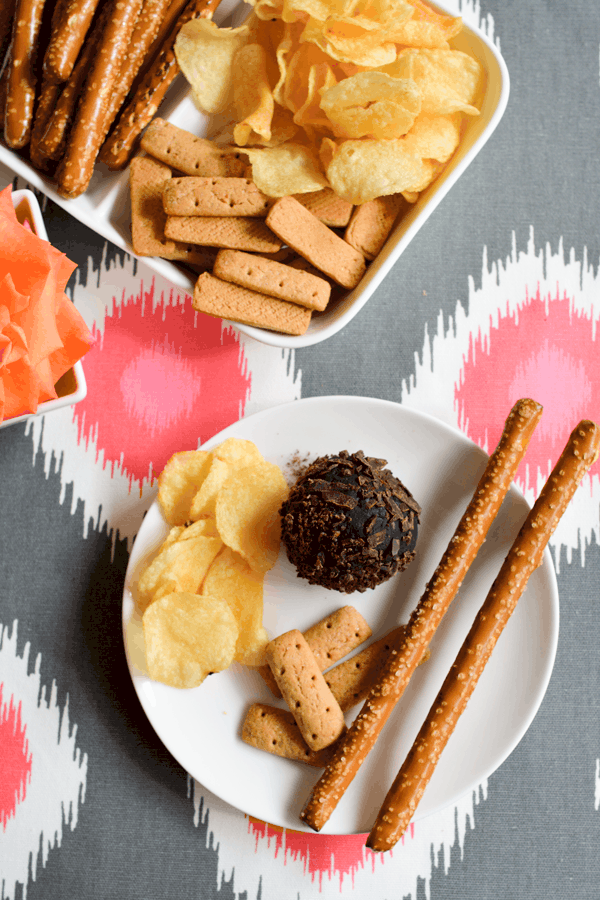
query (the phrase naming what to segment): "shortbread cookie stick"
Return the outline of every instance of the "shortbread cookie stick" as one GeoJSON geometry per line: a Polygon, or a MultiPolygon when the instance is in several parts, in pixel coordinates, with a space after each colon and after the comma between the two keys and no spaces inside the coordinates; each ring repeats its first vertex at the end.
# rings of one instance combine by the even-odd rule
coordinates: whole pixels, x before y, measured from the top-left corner
{"type": "Polygon", "coordinates": [[[121,65],[120,70],[107,106],[104,123],[104,137],[107,133],[127,96],[138,72],[145,60],[154,39],[167,12],[171,0],[144,0],[130,40],[130,44],[121,65]]]}
{"type": "Polygon", "coordinates": [[[326,308],[331,292],[331,286],[326,280],[275,261],[239,251],[222,249],[218,253],[212,273],[217,277],[283,300],[293,302],[310,309],[322,311],[326,308]]]}
{"type": "Polygon", "coordinates": [[[140,256],[157,256],[201,266],[206,269],[211,268],[214,261],[213,251],[206,248],[192,246],[165,238],[164,227],[166,216],[162,207],[162,192],[165,181],[172,176],[169,168],[150,158],[139,157],[132,160],[130,168],[130,182],[132,221],[132,244],[135,253],[140,256]]]}
{"type": "Polygon", "coordinates": [[[52,160],[60,160],[64,152],[68,134],[85,81],[100,44],[111,10],[108,2],[100,13],[72,71],[67,82],[63,85],[53,110],[47,121],[43,134],[40,138],[37,150],[40,157],[52,160]]]}
{"type": "Polygon", "coordinates": [[[326,684],[320,669],[302,633],[297,630],[292,630],[274,639],[266,647],[266,657],[283,697],[296,721],[303,738],[312,750],[319,750],[329,746],[337,740],[345,729],[345,724],[342,711],[326,684]]]}
{"type": "Polygon", "coordinates": [[[35,66],[42,16],[45,0],[18,0],[13,22],[12,42],[7,65],[9,64],[4,122],[4,137],[7,145],[12,149],[21,149],[29,143],[32,123],[37,81],[35,66]]]}
{"type": "Polygon", "coordinates": [[[251,180],[246,178],[217,176],[209,177],[190,177],[173,178],[166,188],[163,197],[164,208],[168,215],[183,216],[189,215],[202,216],[242,216],[260,218],[265,218],[271,202],[269,198],[259,190],[251,180]]]}
{"type": "Polygon", "coordinates": [[[265,224],[263,220],[240,217],[206,217],[184,216],[168,216],[165,227],[165,236],[178,240],[201,245],[258,252],[275,252],[281,248],[281,242],[265,224]]]}
{"type": "Polygon", "coordinates": [[[173,125],[157,116],[149,125],[141,139],[141,149],[156,159],[190,176],[218,177],[236,177],[241,175],[245,165],[241,157],[242,151],[234,147],[223,147],[209,140],[198,137],[185,130],[173,125]]]}
{"type": "Polygon", "coordinates": [[[99,48],[84,86],[77,112],[69,137],[67,148],[56,175],[59,193],[66,198],[75,198],[85,191],[91,179],[96,159],[103,137],[104,118],[108,102],[142,4],[142,0],[114,0],[99,48]]]}
{"type": "Polygon", "coordinates": [[[269,211],[266,221],[269,228],[300,255],[343,287],[350,289],[356,287],[365,272],[366,266],[364,256],[339,237],[296,200],[289,195],[276,201],[269,211]]]}
{"type": "Polygon", "coordinates": [[[220,0],[191,0],[177,20],[175,27],[166,40],[163,48],[157,56],[131,101],[120,114],[115,127],[102,149],[101,159],[112,170],[122,169],[126,166],[134,151],[137,138],[155,115],[169,87],[178,73],[179,69],[173,47],[176,36],[182,25],[195,18],[211,18],[220,0]]]}
{"type": "Polygon", "coordinates": [[[402,208],[408,205],[400,193],[380,197],[356,207],[343,238],[352,246],[364,255],[366,259],[373,260],[380,252],[402,208]]]}
{"type": "Polygon", "coordinates": [[[44,58],[43,70],[46,81],[54,83],[63,83],[68,80],[92,22],[99,0],[67,0],[63,14],[61,25],[53,34],[44,58]]]}
{"type": "Polygon", "coordinates": [[[198,311],[221,318],[271,330],[296,335],[304,334],[310,323],[311,311],[298,305],[276,299],[221,280],[206,272],[197,279],[193,297],[194,308],[198,311]]]}
{"type": "Polygon", "coordinates": [[[323,768],[331,758],[332,748],[328,747],[317,751],[311,750],[303,739],[297,724],[291,712],[261,703],[254,703],[248,710],[242,727],[242,740],[251,746],[290,760],[300,761],[312,766],[323,768]]]}
{"type": "MultiPolygon", "coordinates": [[[[348,605],[338,609],[302,633],[310,648],[322,672],[329,668],[369,638],[372,633],[370,627],[362,616],[354,607],[348,605]]],[[[275,696],[282,696],[269,666],[265,665],[257,669],[275,696]]]]}
{"type": "Polygon", "coordinates": [[[324,188],[318,191],[293,195],[298,201],[322,222],[331,227],[345,227],[349,223],[353,208],[352,203],[337,196],[331,188],[324,188]]]}
{"type": "Polygon", "coordinates": [[[382,673],[353,724],[336,750],[332,761],[315,787],[301,815],[302,820],[318,832],[327,821],[361,766],[406,687],[482,544],[508,490],[542,413],[542,407],[531,399],[522,399],[517,402],[508,416],[498,446],[489,459],[484,472],[448,546],[407,625],[407,635],[391,651],[382,673]]]}
{"type": "Polygon", "coordinates": [[[598,457],[600,449],[600,426],[584,419],[573,431],[561,456],[520,531],[474,622],[472,627],[399,773],[386,797],[367,841],[367,846],[376,851],[386,851],[393,847],[404,833],[431,778],[441,754],[470,698],[498,640],[527,584],[529,577],[542,562],[545,548],[583,476],[598,457]]]}

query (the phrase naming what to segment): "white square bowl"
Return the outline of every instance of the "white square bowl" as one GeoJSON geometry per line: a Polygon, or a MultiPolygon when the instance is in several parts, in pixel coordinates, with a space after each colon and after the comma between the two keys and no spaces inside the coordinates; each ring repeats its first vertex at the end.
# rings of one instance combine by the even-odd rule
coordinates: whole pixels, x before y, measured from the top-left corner
{"type": "MultiPolygon", "coordinates": [[[[55,386],[58,395],[56,399],[51,400],[40,403],[36,414],[30,413],[4,419],[0,425],[0,429],[19,422],[25,421],[35,415],[40,415],[51,412],[57,409],[73,405],[83,399],[87,393],[87,387],[81,361],[77,361],[59,380],[55,386]]],[[[33,232],[47,242],[48,238],[39,204],[33,192],[29,190],[18,190],[12,192],[12,199],[18,220],[22,223],[27,221],[33,232]]]]}
{"type": "MultiPolygon", "coordinates": [[[[400,257],[404,250],[485,144],[497,126],[505,110],[509,93],[509,77],[505,62],[498,50],[480,30],[464,25],[462,31],[451,43],[453,47],[475,56],[484,68],[485,86],[480,117],[467,117],[460,145],[442,173],[398,222],[376,260],[371,263],[358,286],[334,302],[324,313],[314,316],[307,332],[301,336],[289,336],[233,322],[240,331],[266,344],[286,348],[299,348],[317,344],[339,332],[361,309],[400,257]]],[[[26,159],[0,145],[0,161],[26,179],[81,222],[132,255],[128,173],[111,173],[103,164],[98,164],[90,186],[85,194],[73,200],[66,200],[57,194],[51,182],[30,166],[26,159]]],[[[186,82],[180,77],[172,87],[159,111],[160,115],[176,125],[201,136],[210,136],[210,120],[194,107],[186,82]]],[[[143,263],[178,287],[191,293],[197,276],[187,268],[162,259],[142,257],[143,263]]],[[[239,0],[222,0],[214,18],[219,25],[231,18],[238,25],[251,9],[239,0]]],[[[445,14],[453,14],[442,5],[431,3],[432,7],[445,14]]]]}

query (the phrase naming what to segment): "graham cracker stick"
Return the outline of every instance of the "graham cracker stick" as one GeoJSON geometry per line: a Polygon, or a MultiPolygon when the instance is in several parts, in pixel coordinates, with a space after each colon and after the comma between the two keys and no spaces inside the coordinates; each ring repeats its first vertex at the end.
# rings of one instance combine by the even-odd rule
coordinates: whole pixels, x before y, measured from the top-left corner
{"type": "Polygon", "coordinates": [[[517,402],[508,416],[499,444],[489,460],[472,498],[437,568],[407,625],[407,634],[391,651],[380,678],[374,686],[358,716],[336,750],[333,758],[315,787],[300,816],[314,831],[319,831],[327,821],[357,773],[406,687],[482,544],[508,490],[541,415],[542,407],[533,400],[524,399],[517,402]]]}

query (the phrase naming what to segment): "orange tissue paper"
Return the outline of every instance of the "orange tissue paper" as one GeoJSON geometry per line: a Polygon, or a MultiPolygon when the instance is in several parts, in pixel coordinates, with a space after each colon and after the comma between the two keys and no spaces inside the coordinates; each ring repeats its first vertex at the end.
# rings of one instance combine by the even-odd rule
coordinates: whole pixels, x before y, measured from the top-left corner
{"type": "Polygon", "coordinates": [[[90,348],[94,340],[84,321],[64,292],[68,279],[76,267],[66,256],[19,222],[13,207],[11,187],[0,192],[0,421],[26,413],[35,413],[40,403],[57,398],[55,384],[90,348]]]}

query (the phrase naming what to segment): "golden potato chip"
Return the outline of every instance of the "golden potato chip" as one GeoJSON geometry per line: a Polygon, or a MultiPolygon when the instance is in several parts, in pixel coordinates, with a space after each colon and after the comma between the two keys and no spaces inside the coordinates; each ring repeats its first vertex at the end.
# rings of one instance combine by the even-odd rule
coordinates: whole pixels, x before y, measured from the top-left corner
{"type": "Polygon", "coordinates": [[[212,562],[222,546],[222,539],[218,536],[199,535],[186,539],[179,534],[175,540],[165,540],[157,555],[142,572],[137,583],[136,602],[142,612],[158,598],[169,593],[183,591],[194,593],[198,591],[212,562]]]}
{"type": "Polygon", "coordinates": [[[224,543],[242,556],[255,572],[264,573],[274,565],[278,554],[280,535],[280,522],[278,512],[288,493],[288,488],[280,469],[276,465],[263,461],[231,474],[219,493],[216,506],[216,519],[217,529],[224,543]]]}
{"type": "Polygon", "coordinates": [[[200,489],[196,494],[191,505],[189,515],[189,520],[193,522],[208,516],[214,518],[216,499],[220,489],[225,482],[229,475],[230,469],[227,462],[212,455],[211,465],[208,473],[200,489]]]}
{"type": "Polygon", "coordinates": [[[224,547],[211,564],[202,587],[201,593],[226,599],[238,623],[239,630],[234,659],[242,664],[255,666],[264,664],[264,650],[269,638],[262,624],[263,612],[263,576],[255,573],[240,555],[228,547],[224,547]]]}
{"type": "Polygon", "coordinates": [[[255,42],[240,48],[235,57],[233,72],[233,99],[237,123],[234,129],[234,139],[238,146],[246,146],[252,131],[268,141],[271,137],[271,125],[274,109],[274,102],[267,74],[267,57],[265,48],[255,42]]]}
{"type": "Polygon", "coordinates": [[[210,674],[221,671],[229,666],[233,661],[239,628],[227,601],[219,598],[185,592],[166,594],[148,607],[143,616],[143,625],[148,671],[151,678],[177,688],[190,688],[198,686],[210,674]]]}
{"type": "Polygon", "coordinates": [[[199,18],[190,21],[181,27],[177,36],[174,47],[177,60],[182,72],[191,85],[194,97],[199,107],[208,114],[224,113],[232,102],[234,61],[237,52],[252,38],[249,26],[245,24],[237,28],[220,28],[209,19],[199,18]]]}
{"type": "Polygon", "coordinates": [[[323,142],[324,160],[331,160],[326,163],[326,173],[331,186],[337,195],[354,204],[361,204],[380,196],[407,191],[419,192],[429,185],[437,173],[435,162],[421,158],[415,150],[406,144],[407,136],[393,140],[380,141],[371,139],[345,141],[338,145],[323,142]]]}
{"type": "Polygon", "coordinates": [[[343,136],[354,138],[370,136],[380,139],[399,138],[410,130],[421,107],[420,91],[415,82],[407,78],[394,78],[382,72],[370,71],[356,74],[321,92],[321,106],[330,121],[341,130],[343,136]]]}
{"type": "Polygon", "coordinates": [[[418,155],[423,159],[434,160],[440,163],[446,163],[454,152],[460,140],[460,117],[456,115],[451,116],[429,117],[421,115],[416,120],[411,131],[403,138],[406,149],[418,155]]]}
{"type": "Polygon", "coordinates": [[[247,0],[254,8],[254,12],[258,18],[266,21],[275,18],[281,17],[283,9],[283,0],[247,0]]]}
{"type": "Polygon", "coordinates": [[[307,82],[307,94],[305,102],[298,109],[293,118],[297,125],[330,128],[330,122],[321,108],[321,92],[335,86],[337,82],[335,75],[330,66],[325,63],[310,66],[307,82]]]}
{"type": "Polygon", "coordinates": [[[204,451],[183,451],[173,455],[166,464],[158,479],[158,501],[164,516],[168,523],[172,525],[182,525],[189,521],[189,512],[193,498],[199,489],[207,474],[210,466],[210,454],[204,451]]]}
{"type": "Polygon", "coordinates": [[[325,21],[332,16],[337,16],[346,14],[353,6],[356,0],[284,0],[283,5],[282,17],[285,22],[295,22],[301,16],[304,21],[307,17],[311,17],[321,21],[325,21]]]}
{"type": "Polygon", "coordinates": [[[299,143],[288,142],[277,147],[246,150],[252,166],[252,178],[259,190],[271,197],[281,197],[291,194],[313,192],[329,185],[322,171],[318,156],[314,150],[299,143]]]}
{"type": "Polygon", "coordinates": [[[453,17],[438,13],[421,0],[410,0],[414,10],[412,17],[408,20],[394,26],[389,33],[389,38],[399,44],[413,47],[436,48],[448,48],[447,42],[458,34],[462,27],[462,19],[453,17]]]}
{"type": "Polygon", "coordinates": [[[334,60],[368,68],[377,68],[390,64],[395,60],[397,53],[396,45],[388,41],[382,42],[380,33],[376,30],[366,30],[355,24],[347,21],[333,20],[322,22],[311,18],[302,33],[301,42],[313,43],[334,60]]]}
{"type": "Polygon", "coordinates": [[[409,78],[417,84],[421,95],[421,113],[430,116],[448,115],[459,111],[471,115],[479,115],[479,110],[473,104],[478,94],[482,73],[482,68],[477,60],[465,53],[455,50],[406,48],[399,53],[395,62],[381,70],[396,78],[409,78]]]}
{"type": "Polygon", "coordinates": [[[264,460],[262,455],[255,444],[248,440],[236,438],[229,438],[213,449],[212,453],[215,458],[222,460],[233,466],[241,467],[264,460]]]}
{"type": "Polygon", "coordinates": [[[293,115],[290,110],[283,108],[276,104],[274,110],[273,118],[271,124],[271,136],[268,141],[253,131],[249,135],[247,145],[251,146],[272,147],[276,147],[292,139],[298,132],[298,127],[294,122],[293,115]]]}

